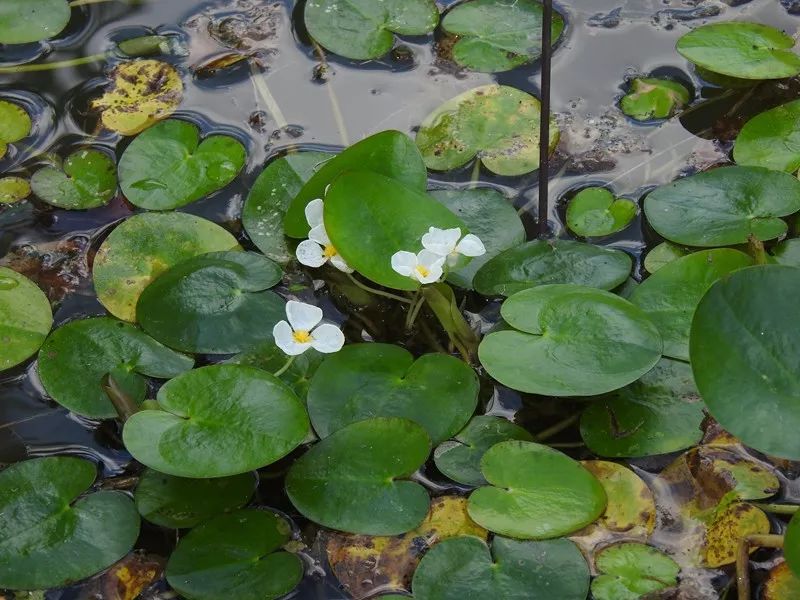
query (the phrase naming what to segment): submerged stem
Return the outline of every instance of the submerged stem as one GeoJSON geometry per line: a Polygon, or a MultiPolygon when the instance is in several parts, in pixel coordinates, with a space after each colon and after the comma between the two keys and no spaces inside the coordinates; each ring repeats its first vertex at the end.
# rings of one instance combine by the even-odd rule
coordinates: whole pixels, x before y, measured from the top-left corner
{"type": "Polygon", "coordinates": [[[290,356],[284,365],[277,371],[272,374],[276,377],[279,377],[287,371],[293,363],[296,357],[297,356],[290,356]]]}
{"type": "Polygon", "coordinates": [[[282,129],[286,127],[288,123],[277,102],[271,92],[267,84],[266,79],[254,61],[250,61],[251,73],[251,79],[256,90],[264,102],[268,111],[276,123],[278,129],[282,129]]]}
{"type": "Polygon", "coordinates": [[[565,418],[540,432],[535,436],[535,440],[538,442],[544,441],[556,435],[569,427],[575,423],[580,419],[580,413],[576,413],[565,418]]]}
{"type": "Polygon", "coordinates": [[[62,61],[46,63],[20,65],[8,67],[0,67],[0,74],[35,72],[54,70],[82,65],[101,61],[106,59],[108,55],[103,53],[62,61]]]}
{"type": "Polygon", "coordinates": [[[401,302],[407,304],[413,303],[408,299],[401,296],[380,290],[366,285],[361,282],[351,274],[347,273],[348,276],[355,285],[366,292],[401,302]]]}
{"type": "MultiPolygon", "coordinates": [[[[338,99],[334,89],[332,81],[327,81],[325,84],[329,97],[333,114],[335,120],[342,144],[345,147],[350,145],[345,123],[338,99]]],[[[328,70],[329,65],[323,48],[312,37],[311,41],[315,51],[319,59],[323,69],[328,70]]]]}

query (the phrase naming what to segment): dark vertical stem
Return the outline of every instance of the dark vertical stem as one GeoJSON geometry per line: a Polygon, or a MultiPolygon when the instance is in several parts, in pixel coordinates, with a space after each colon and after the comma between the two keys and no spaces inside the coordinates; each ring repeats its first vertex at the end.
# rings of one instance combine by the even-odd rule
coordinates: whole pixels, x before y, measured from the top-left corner
{"type": "Polygon", "coordinates": [[[541,108],[539,186],[538,227],[540,237],[545,237],[548,233],[549,195],[549,158],[550,136],[551,90],[552,40],[552,23],[553,11],[552,0],[543,0],[543,6],[541,72],[541,108]]]}

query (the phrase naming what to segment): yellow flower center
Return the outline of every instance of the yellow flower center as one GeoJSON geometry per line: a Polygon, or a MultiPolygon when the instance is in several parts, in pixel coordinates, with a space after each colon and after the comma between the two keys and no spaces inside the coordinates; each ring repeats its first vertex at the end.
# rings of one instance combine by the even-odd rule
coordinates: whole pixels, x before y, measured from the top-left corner
{"type": "Polygon", "coordinates": [[[424,277],[428,277],[430,274],[430,270],[426,267],[422,265],[418,265],[416,268],[417,273],[421,276],[424,277]]]}
{"type": "Polygon", "coordinates": [[[305,343],[309,343],[312,339],[310,332],[306,330],[298,330],[293,332],[293,337],[296,342],[301,344],[305,343]]]}
{"type": "Polygon", "coordinates": [[[335,247],[331,245],[326,245],[323,250],[323,254],[325,258],[330,259],[337,255],[338,253],[335,247]]]}

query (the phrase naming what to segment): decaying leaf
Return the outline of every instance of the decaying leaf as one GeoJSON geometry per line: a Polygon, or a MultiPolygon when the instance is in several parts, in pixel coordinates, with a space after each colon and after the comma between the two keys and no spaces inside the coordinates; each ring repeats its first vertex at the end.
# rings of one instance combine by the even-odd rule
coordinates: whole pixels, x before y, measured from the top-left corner
{"type": "Polygon", "coordinates": [[[86,598],[101,598],[105,600],[136,600],[143,591],[156,581],[162,577],[165,563],[164,559],[155,555],[132,553],[127,556],[107,570],[99,579],[94,580],[87,591],[86,598]]]}
{"type": "MultiPolygon", "coordinates": [[[[738,545],[741,539],[749,535],[769,533],[770,523],[764,512],[751,504],[743,503],[733,503],[721,512],[717,513],[706,529],[702,551],[702,563],[709,568],[715,568],[735,562],[738,545]]],[[[757,549],[752,547],[751,553],[757,549]]]]}

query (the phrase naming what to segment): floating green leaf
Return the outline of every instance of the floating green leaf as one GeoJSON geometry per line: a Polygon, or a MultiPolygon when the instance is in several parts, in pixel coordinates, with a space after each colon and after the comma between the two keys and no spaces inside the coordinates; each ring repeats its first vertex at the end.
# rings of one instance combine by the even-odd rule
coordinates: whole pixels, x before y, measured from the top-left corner
{"type": "Polygon", "coordinates": [[[0,44],[20,44],[41,41],[58,35],[68,24],[71,14],[70,6],[66,0],[26,0],[20,1],[8,0],[0,3],[0,44]]]}
{"type": "Polygon", "coordinates": [[[714,249],[697,252],[676,260],[668,264],[640,284],[630,297],[630,301],[641,308],[650,318],[660,331],[664,344],[663,355],[670,357],[688,361],[689,357],[689,336],[692,317],[697,306],[704,294],[713,283],[729,273],[753,264],[752,257],[733,249],[714,249]]]}
{"type": "Polygon", "coordinates": [[[598,455],[608,457],[641,457],[678,451],[696,444],[702,437],[701,423],[704,418],[704,405],[695,386],[690,366],[683,362],[663,358],[654,368],[635,382],[605,397],[589,404],[581,418],[581,434],[588,447],[598,455]]]}
{"type": "Polygon", "coordinates": [[[134,494],[134,501],[141,516],[151,523],[168,528],[189,528],[219,514],[240,508],[248,503],[254,492],[256,479],[251,472],[230,477],[211,479],[191,479],[171,476],[151,469],[145,469],[140,478],[134,494]]]}
{"type": "MultiPolygon", "coordinates": [[[[16,142],[26,137],[30,134],[32,125],[31,118],[23,107],[11,102],[0,100],[0,159],[4,158],[7,153],[8,144],[16,142]]],[[[0,38],[2,37],[2,28],[6,21],[0,18],[0,38]]],[[[2,16],[4,4],[0,9],[0,17],[2,16]]]]}
{"type": "Polygon", "coordinates": [[[193,367],[194,361],[186,356],[172,351],[130,324],[104,317],[72,321],[56,329],[45,341],[39,354],[38,370],[44,388],[55,401],[76,413],[87,417],[100,419],[117,417],[117,413],[101,386],[102,378],[110,373],[120,378],[135,401],[143,401],[146,390],[146,382],[140,375],[168,380],[193,367]]]}
{"type": "Polygon", "coordinates": [[[323,526],[352,533],[375,535],[397,535],[417,527],[427,515],[430,501],[427,491],[419,484],[408,480],[409,476],[426,461],[430,452],[430,440],[425,430],[414,422],[398,418],[373,418],[354,423],[334,433],[314,446],[293,464],[286,479],[286,491],[293,505],[307,518],[323,526]]]}
{"type": "Polygon", "coordinates": [[[680,571],[679,565],[670,557],[653,547],[638,543],[626,542],[604,548],[594,560],[600,575],[593,580],[591,587],[593,597],[599,600],[637,600],[646,595],[677,585],[677,577],[680,571]]]}
{"type": "Polygon", "coordinates": [[[502,317],[514,329],[495,332],[484,338],[479,349],[480,361],[489,374],[502,384],[520,391],[551,396],[585,396],[606,393],[633,382],[653,367],[661,357],[662,341],[657,329],[643,311],[626,300],[608,292],[575,285],[546,285],[519,292],[507,299],[501,308],[502,317]]]}
{"type": "Polygon", "coordinates": [[[395,180],[370,171],[353,171],[342,175],[336,179],[326,196],[324,206],[324,223],[333,245],[349,265],[365,277],[381,285],[402,290],[416,290],[420,285],[415,279],[398,274],[392,267],[392,256],[399,251],[418,252],[422,250],[421,238],[431,226],[443,229],[460,228],[463,234],[469,233],[463,222],[447,208],[426,194],[403,186],[395,180]]]}
{"type": "Polygon", "coordinates": [[[196,216],[182,213],[165,214],[142,214],[131,217],[115,228],[102,244],[95,257],[92,274],[94,286],[99,300],[110,313],[119,318],[133,322],[136,317],[136,304],[143,290],[156,278],[170,268],[185,260],[204,253],[238,249],[237,241],[231,234],[216,224],[196,216]]]}
{"type": "Polygon", "coordinates": [[[800,238],[794,238],[783,241],[774,248],[772,252],[772,258],[775,263],[782,265],[789,266],[800,267],[800,238]]]}
{"type": "Polygon", "coordinates": [[[795,375],[800,369],[800,309],[796,301],[800,286],[800,268],[769,265],[741,269],[716,282],[699,303],[692,324],[690,342],[690,354],[695,380],[710,413],[724,428],[747,445],[768,454],[791,459],[800,459],[800,439],[791,433],[800,428],[800,382],[795,375]]]}
{"type": "Polygon", "coordinates": [[[669,119],[689,103],[691,94],[683,84],[668,79],[650,78],[636,78],[631,82],[630,89],[620,102],[620,106],[624,114],[638,121],[648,121],[654,119],[669,119]]]}
{"type": "MultiPolygon", "coordinates": [[[[485,72],[495,72],[506,71],[535,60],[542,54],[543,5],[536,0],[471,0],[457,5],[448,12],[442,22],[443,31],[458,37],[452,49],[453,59],[461,65],[473,70],[485,72]]],[[[553,16],[551,32],[553,42],[557,42],[564,28],[564,18],[557,11],[553,16]]]]}
{"type": "Polygon", "coordinates": [[[305,24],[311,36],[325,48],[344,57],[363,60],[381,57],[391,50],[394,43],[394,34],[407,35],[421,35],[432,32],[439,22],[438,8],[433,0],[307,0],[304,11],[305,24]]]}
{"type": "Polygon", "coordinates": [[[167,565],[166,574],[168,582],[181,596],[190,600],[215,600],[228,597],[240,600],[272,600],[282,597],[296,587],[303,575],[303,564],[299,557],[280,549],[291,539],[291,525],[281,517],[269,511],[254,509],[245,509],[217,517],[198,526],[180,540],[167,565]]]}
{"type": "Polygon", "coordinates": [[[0,587],[21,590],[62,587],[98,573],[124,556],[132,549],[139,533],[139,517],[131,500],[121,492],[99,491],[79,497],[89,491],[95,479],[96,469],[92,462],[70,457],[47,457],[28,460],[11,465],[0,473],[0,535],[4,541],[0,549],[0,587]]]}
{"type": "Polygon", "coordinates": [[[104,152],[92,149],[82,149],[74,152],[68,156],[60,166],[46,166],[35,172],[31,180],[31,187],[34,194],[47,203],[65,209],[86,209],[98,207],[107,203],[116,193],[117,185],[116,168],[113,160],[104,152]]]}
{"type": "Polygon", "coordinates": [[[509,600],[585,600],[589,589],[589,567],[575,543],[565,539],[542,541],[519,541],[497,536],[492,541],[491,550],[479,537],[463,536],[440,542],[425,555],[414,575],[412,588],[416,597],[426,600],[483,600],[490,598],[509,600]]]}
{"type": "MultiPolygon", "coordinates": [[[[539,137],[540,103],[538,99],[513,87],[497,85],[488,85],[472,89],[446,102],[433,111],[421,124],[415,140],[429,169],[444,171],[461,167],[477,157],[487,169],[499,175],[512,176],[523,175],[539,168],[539,137]]],[[[557,126],[554,120],[551,124],[551,150],[555,148],[559,138],[557,126]]]]}
{"type": "Polygon", "coordinates": [[[569,201],[566,214],[568,227],[578,235],[586,237],[596,237],[609,235],[622,230],[630,224],[637,212],[637,204],[630,200],[621,198],[617,199],[609,189],[598,187],[590,187],[582,190],[569,201]]]}
{"type": "Polygon", "coordinates": [[[794,173],[800,169],[800,99],[766,111],[752,118],[746,123],[737,137],[734,149],[734,158],[737,164],[744,166],[754,166],[794,173]]]}
{"type": "Polygon", "coordinates": [[[284,219],[289,205],[316,171],[318,171],[332,155],[321,152],[298,152],[281,157],[268,164],[258,177],[252,187],[242,210],[242,224],[253,243],[269,258],[281,264],[289,262],[294,256],[287,245],[284,235],[284,219]]]}
{"type": "Polygon", "coordinates": [[[687,255],[691,253],[689,249],[667,242],[662,242],[647,253],[644,259],[644,268],[648,273],[653,274],[667,264],[687,255]]]}
{"type": "Polygon", "coordinates": [[[779,218],[800,211],[800,182],[793,176],[759,167],[731,166],[697,174],[658,188],[646,197],[644,207],[648,221],[659,234],[675,243],[703,247],[725,246],[746,243],[752,235],[763,242],[783,235],[787,229],[786,222],[779,218]]]}
{"type": "Polygon", "coordinates": [[[469,497],[469,514],[476,523],[498,534],[524,539],[543,539],[559,537],[577,531],[598,518],[606,507],[606,495],[600,482],[580,464],[564,454],[547,446],[531,442],[513,440],[496,444],[485,453],[481,462],[481,470],[489,485],[475,490],[469,497]]]}
{"type": "Polygon", "coordinates": [[[742,79],[778,79],[790,77],[800,73],[800,57],[792,51],[795,41],[792,37],[775,28],[761,24],[745,22],[724,22],[704,25],[693,29],[679,39],[676,47],[679,53],[694,64],[716,73],[742,79]]]}
{"type": "Polygon", "coordinates": [[[12,176],[0,178],[0,204],[12,204],[20,201],[28,197],[32,191],[28,181],[20,177],[12,176]]]}
{"type": "Polygon", "coordinates": [[[53,316],[49,300],[37,285],[24,276],[9,268],[0,267],[0,372],[23,362],[36,352],[43,343],[52,326],[53,316]]]}
{"type": "Polygon", "coordinates": [[[486,263],[476,274],[474,280],[475,289],[485,295],[501,295],[508,296],[523,290],[546,284],[575,284],[610,290],[624,283],[631,271],[632,259],[624,252],[570,240],[535,240],[503,252],[486,263]]]}
{"type": "Polygon", "coordinates": [[[453,439],[441,443],[434,452],[435,465],[444,475],[461,484],[475,486],[485,485],[486,481],[481,472],[480,463],[486,451],[497,443],[510,440],[533,441],[533,437],[528,431],[506,419],[501,417],[484,415],[474,417],[453,439]]]}
{"type": "Polygon", "coordinates": [[[797,512],[792,518],[786,531],[784,542],[784,553],[787,563],[796,576],[800,577],[800,512],[797,512]]]}
{"type": "Polygon", "coordinates": [[[475,372],[462,361],[444,354],[427,354],[416,360],[406,349],[388,344],[366,343],[347,346],[337,353],[326,358],[314,376],[308,394],[308,408],[313,427],[320,437],[325,438],[353,422],[374,417],[401,417],[415,422],[425,428],[434,443],[439,443],[456,434],[466,424],[476,407],[479,384],[475,372]]]}
{"type": "Polygon", "coordinates": [[[296,448],[305,438],[309,430],[308,417],[302,404],[288,387],[271,374],[256,368],[237,365],[213,365],[187,372],[166,383],[159,391],[157,397],[159,409],[139,411],[126,421],[123,433],[123,440],[128,451],[140,462],[161,472],[181,477],[200,478],[222,477],[246,472],[271,464],[296,448]],[[235,422],[236,428],[228,427],[235,422]]]}

